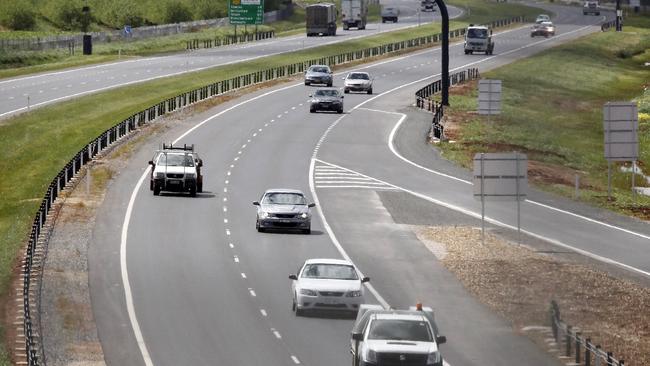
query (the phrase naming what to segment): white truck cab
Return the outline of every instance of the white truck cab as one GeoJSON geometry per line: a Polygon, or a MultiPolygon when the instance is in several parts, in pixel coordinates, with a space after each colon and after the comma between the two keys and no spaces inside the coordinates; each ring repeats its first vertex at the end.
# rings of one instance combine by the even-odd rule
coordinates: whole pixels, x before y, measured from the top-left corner
{"type": "Polygon", "coordinates": [[[485,26],[476,25],[470,24],[466,30],[465,35],[464,50],[465,54],[472,54],[475,52],[483,52],[487,55],[493,54],[494,47],[494,43],[492,39],[492,31],[485,26]]]}
{"type": "Polygon", "coordinates": [[[393,364],[400,365],[443,366],[443,360],[438,346],[446,341],[446,337],[439,334],[435,321],[433,311],[430,307],[423,307],[419,304],[406,310],[385,310],[379,305],[362,304],[360,308],[352,332],[351,346],[352,362],[353,366],[371,366],[393,364]]]}

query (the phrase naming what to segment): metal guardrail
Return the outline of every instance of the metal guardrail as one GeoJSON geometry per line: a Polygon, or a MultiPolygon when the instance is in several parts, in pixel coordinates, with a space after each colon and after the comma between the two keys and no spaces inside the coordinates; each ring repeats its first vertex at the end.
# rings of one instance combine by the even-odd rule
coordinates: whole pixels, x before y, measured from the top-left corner
{"type": "MultiPolygon", "coordinates": [[[[438,42],[442,39],[441,33],[382,45],[337,55],[332,55],[237,76],[210,84],[172,97],[134,114],[105,131],[81,149],[61,170],[50,183],[34,219],[28,240],[22,274],[23,280],[23,295],[21,311],[23,315],[23,325],[25,346],[24,350],[28,365],[33,366],[45,365],[44,351],[37,341],[41,334],[38,313],[39,303],[31,299],[31,295],[39,296],[32,292],[41,290],[32,288],[41,274],[42,258],[36,253],[42,253],[41,245],[47,243],[50,230],[46,226],[46,220],[57,198],[78,172],[99,154],[141,126],[154,121],[160,117],[179,110],[206,99],[221,95],[237,89],[264,82],[301,74],[310,66],[314,64],[336,65],[379,56],[438,42]]],[[[523,21],[522,16],[490,23],[494,27],[504,26],[523,21]]],[[[457,37],[464,35],[465,29],[450,30],[450,35],[457,37]]]]}
{"type": "Polygon", "coordinates": [[[580,331],[576,331],[572,326],[567,324],[561,320],[559,307],[556,301],[552,300],[550,308],[550,319],[552,332],[558,346],[563,342],[565,347],[564,352],[564,357],[571,357],[575,354],[575,364],[581,364],[582,360],[582,356],[584,356],[584,365],[589,366],[593,365],[598,366],[624,366],[625,362],[623,359],[619,360],[615,359],[612,352],[604,351],[600,345],[594,345],[589,337],[585,338],[580,331]]]}
{"type": "MultiPolygon", "coordinates": [[[[444,138],[444,127],[441,123],[444,115],[444,110],[441,103],[430,97],[442,91],[442,80],[440,79],[427,85],[415,92],[416,106],[419,108],[432,112],[433,116],[430,130],[428,134],[429,138],[442,139],[444,138]]],[[[478,79],[480,75],[478,68],[471,68],[453,74],[449,76],[451,86],[473,80],[478,79]]]]}
{"type": "Polygon", "coordinates": [[[605,22],[602,24],[601,25],[601,31],[603,31],[603,32],[616,27],[616,20],[612,20],[612,21],[605,22]]]}
{"type": "Polygon", "coordinates": [[[186,49],[189,50],[204,48],[210,48],[233,44],[249,42],[273,38],[275,37],[275,32],[273,30],[261,32],[251,33],[236,35],[229,35],[225,37],[218,37],[206,39],[195,39],[186,41],[186,49]]]}

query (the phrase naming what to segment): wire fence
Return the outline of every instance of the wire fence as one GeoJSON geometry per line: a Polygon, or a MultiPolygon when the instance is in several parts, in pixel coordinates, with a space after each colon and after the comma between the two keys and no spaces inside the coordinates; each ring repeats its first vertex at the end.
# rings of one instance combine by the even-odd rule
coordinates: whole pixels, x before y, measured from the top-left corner
{"type": "Polygon", "coordinates": [[[618,360],[613,357],[613,353],[603,350],[601,345],[592,343],[590,337],[584,337],[579,330],[561,320],[560,311],[557,301],[553,300],[550,306],[550,322],[553,335],[558,346],[563,345],[563,355],[568,358],[575,357],[575,364],[582,364],[583,361],[585,366],[624,366],[626,362],[622,359],[618,360]]]}
{"type": "MultiPolygon", "coordinates": [[[[441,123],[444,115],[444,109],[441,103],[430,97],[442,91],[442,78],[427,85],[415,92],[416,105],[418,108],[426,110],[433,113],[432,123],[428,135],[430,139],[444,140],[444,125],[441,123]]],[[[469,68],[469,69],[454,73],[449,78],[449,85],[451,86],[480,78],[480,74],[478,68],[469,68]]]]}
{"type": "MultiPolygon", "coordinates": [[[[169,98],[134,114],[108,129],[84,146],[61,170],[50,183],[34,218],[28,240],[21,274],[23,285],[22,299],[19,311],[23,316],[23,334],[18,334],[18,338],[24,338],[25,361],[20,362],[33,366],[46,365],[43,348],[39,345],[40,335],[40,318],[38,313],[40,296],[40,281],[45,249],[51,231],[52,219],[48,220],[55,201],[66,187],[70,187],[75,177],[85,166],[112,146],[143,126],[154,121],[167,114],[178,111],[201,101],[222,95],[229,92],[257,84],[301,74],[314,64],[325,64],[333,66],[390,54],[439,42],[442,38],[441,33],[377,46],[340,54],[327,56],[232,77],[169,98]]],[[[523,21],[522,16],[509,19],[492,22],[493,27],[504,26],[523,21]]],[[[450,30],[450,37],[459,37],[464,35],[465,29],[450,30]]],[[[466,77],[457,76],[458,81],[466,77]]]]}

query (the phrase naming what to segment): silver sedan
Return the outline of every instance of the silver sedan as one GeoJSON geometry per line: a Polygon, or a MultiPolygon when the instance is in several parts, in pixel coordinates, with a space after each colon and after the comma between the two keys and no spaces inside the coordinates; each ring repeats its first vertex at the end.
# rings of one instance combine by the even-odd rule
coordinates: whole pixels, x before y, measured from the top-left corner
{"type": "Polygon", "coordinates": [[[293,310],[296,315],[301,315],[307,310],[336,310],[356,313],[360,305],[365,303],[363,283],[370,281],[368,277],[361,278],[358,272],[352,263],[346,260],[336,259],[307,259],[297,274],[292,274],[288,277],[293,280],[291,288],[293,296],[293,310]]]}
{"type": "Polygon", "coordinates": [[[350,91],[354,91],[367,92],[367,94],[372,94],[373,92],[372,86],[373,80],[367,72],[350,72],[344,79],[344,93],[349,93],[350,91]]]}
{"type": "Polygon", "coordinates": [[[260,201],[253,202],[253,205],[257,206],[256,225],[257,232],[263,232],[267,229],[297,229],[306,234],[311,234],[311,215],[310,208],[316,205],[313,203],[308,203],[303,193],[299,190],[285,189],[270,189],[265,192],[260,201]]]}

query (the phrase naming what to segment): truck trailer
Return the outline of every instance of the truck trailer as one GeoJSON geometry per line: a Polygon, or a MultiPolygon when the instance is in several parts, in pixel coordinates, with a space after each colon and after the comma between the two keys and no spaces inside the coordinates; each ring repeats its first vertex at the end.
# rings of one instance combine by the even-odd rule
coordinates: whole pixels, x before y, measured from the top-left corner
{"type": "Polygon", "coordinates": [[[331,3],[318,3],[306,7],[306,32],[308,37],[321,35],[328,36],[335,36],[337,27],[336,21],[338,12],[335,4],[331,3]]]}
{"type": "Polygon", "coordinates": [[[347,30],[350,28],[355,27],[360,30],[365,29],[367,21],[368,7],[368,0],[341,0],[342,14],[342,21],[343,29],[347,30]]]}

